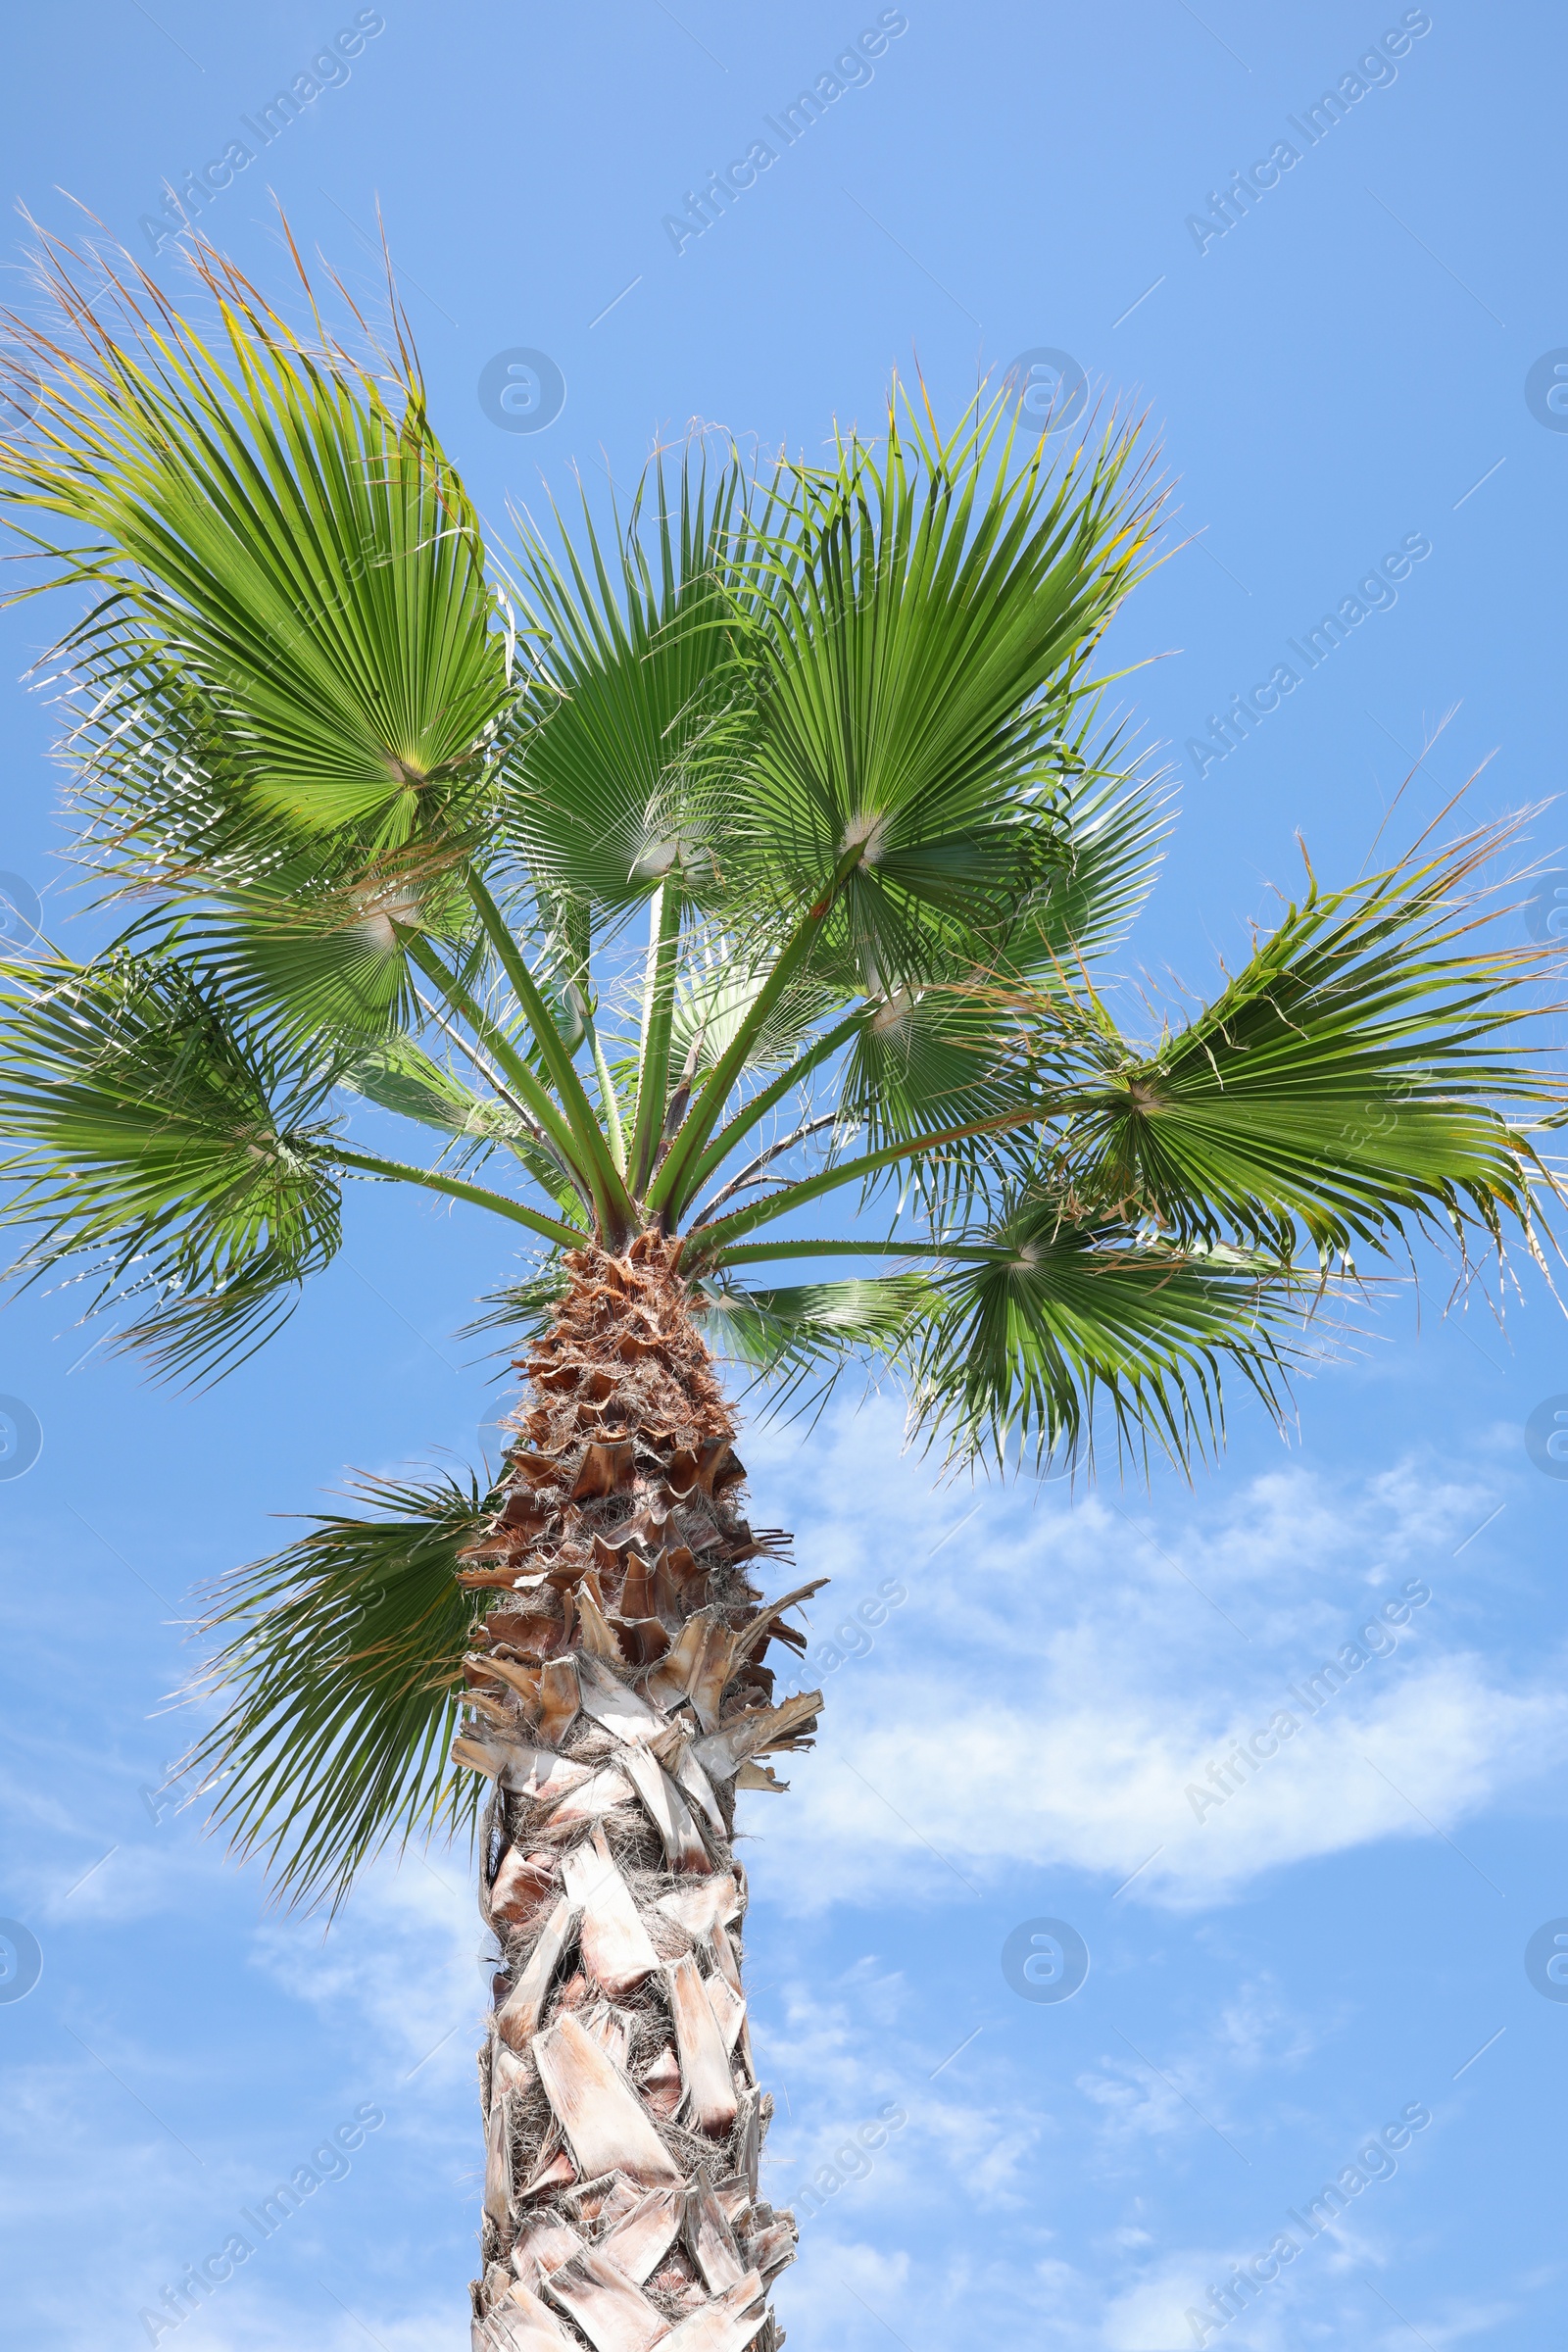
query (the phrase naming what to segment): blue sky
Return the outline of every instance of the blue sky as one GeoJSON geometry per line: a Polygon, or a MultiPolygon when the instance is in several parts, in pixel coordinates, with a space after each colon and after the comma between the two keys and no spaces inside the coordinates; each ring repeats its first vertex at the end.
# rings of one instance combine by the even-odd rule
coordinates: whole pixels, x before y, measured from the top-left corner
{"type": "MultiPolygon", "coordinates": [[[[426,363],[436,422],[503,544],[507,503],[636,473],[653,436],[700,418],[809,452],[840,422],[875,423],[891,368],[920,368],[940,415],[1021,353],[1069,353],[1096,393],[1148,413],[1180,507],[1171,556],[1115,625],[1119,694],[1179,786],[1183,814],[1127,971],[1205,989],[1298,872],[1298,829],[1326,880],[1355,872],[1418,757],[1386,842],[1412,837],[1470,777],[1477,815],[1547,802],[1560,785],[1558,543],[1568,444],[1544,396],[1568,321],[1555,247],[1565,20],[1549,8],[1135,0],[1117,10],[807,0],[791,12],[625,0],[563,9],[88,4],[16,16],[5,32],[9,186],[45,227],[71,230],[70,193],[177,288],[142,224],[163,188],[246,142],[260,151],[210,203],[203,225],[270,285],[285,270],[269,195],[370,302],[378,200],[426,363]],[[548,427],[504,431],[479,400],[486,367],[514,350],[546,354],[565,387],[548,427]],[[246,124],[359,15],[359,54],[265,146],[246,124]],[[771,122],[879,22],[887,44],[792,144],[771,122]],[[762,143],[778,153],[699,237],[663,225],[707,178],[762,143]],[[1299,679],[1219,759],[1211,720],[1284,665],[1299,679]],[[1292,649],[1348,598],[1365,612],[1316,663],[1292,649]],[[1247,170],[1254,192],[1219,234],[1211,203],[1247,170]]],[[[829,1674],[825,1734],[785,1801],[752,1797],[754,2016],[781,2110],[770,2145],[780,2203],[883,2107],[906,2115],[866,2172],[822,2196],[778,2297],[794,2345],[934,2352],[956,2340],[1156,2352],[1197,2340],[1184,2312],[1293,2229],[1302,2248],[1207,2341],[1231,2347],[1541,2347],[1568,2325],[1560,2221],[1568,2013],[1526,1976],[1526,1942],[1568,1908],[1563,1853],[1565,1487],[1534,1467],[1523,1426],[1568,1380],[1568,1333],[1535,1276],[1498,1326],[1479,1300],[1445,1322],[1443,1271],[1423,1268],[1423,1302],[1391,1295],[1347,1362],[1304,1383],[1289,1446],[1238,1399],[1226,1459],[1188,1488],[944,1487],[902,1444],[898,1398],[844,1399],[815,1432],[758,1431],[746,1446],[758,1517],[794,1526],[802,1574],[832,1573],[830,1626],[892,1576],[908,1595],[829,1674]],[[1021,2000],[1000,1965],[1006,1936],[1034,1919],[1066,1920],[1090,1947],[1088,1981],[1064,2002],[1021,2000]],[[1187,1794],[1283,1711],[1300,1726],[1216,1805],[1187,1794]],[[1366,1659],[1315,1714],[1290,1694],[1348,1643],[1366,1659]],[[1317,2235],[1288,2218],[1348,2173],[1361,2183],[1317,2235]]],[[[38,1940],[42,1978],[0,2011],[8,2338],[36,2352],[131,2352],[148,2306],[361,2108],[385,2121],[176,2336],[181,2352],[459,2352],[478,2189],[472,2052],[483,1986],[465,1858],[437,1852],[372,1873],[333,1933],[267,1911],[263,1886],[153,1794],[181,1740],[159,1706],[185,1669],[189,1587],[267,1548],[346,1471],[472,1452],[501,1393],[456,1330],[507,1266],[468,1220],[364,1191],[342,1255],[266,1357],[199,1398],[156,1391],[75,1326],[70,1296],[6,1307],[0,1384],[39,1418],[42,1456],[1,1491],[0,1911],[38,1940]]],[[[46,629],[27,609],[0,617],[6,756],[0,870],[58,889],[49,711],[20,681],[46,629]]],[[[1549,865],[1564,838],[1551,809],[1531,836],[1549,865]]]]}

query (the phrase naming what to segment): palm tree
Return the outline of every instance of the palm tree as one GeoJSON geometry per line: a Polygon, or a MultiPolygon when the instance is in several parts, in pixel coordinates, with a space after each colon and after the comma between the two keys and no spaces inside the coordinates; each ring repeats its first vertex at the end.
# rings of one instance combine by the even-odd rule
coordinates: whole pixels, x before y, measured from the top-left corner
{"type": "Polygon", "coordinates": [[[494,2352],[736,2352],[779,2342],[766,2296],[796,2234],[759,2188],[770,2101],[756,2078],[741,1970],[748,1882],[732,1848],[737,1791],[782,1788],[766,1757],[809,1746],[821,1694],[778,1694],[767,1651],[806,1647],[790,1615],[822,1580],[763,1595],[788,1539],[748,1524],[723,1353],[804,1405],[856,1361],[900,1369],[916,1430],[953,1458],[1204,1452],[1219,1437],[1222,1372],[1275,1403],[1314,1310],[1369,1262],[1436,1233],[1499,1251],[1545,1179],[1526,1130],[1557,1097],[1523,1035],[1537,956],[1475,935],[1494,832],[1291,905],[1211,1004],[1148,1039],[1116,1025],[1109,962],[1149,883],[1164,821],[1160,791],[1100,719],[1099,640],[1153,556],[1160,499],[1117,421],[1054,464],[980,403],[951,431],[895,403],[874,446],[851,433],[824,465],[656,460],[627,514],[521,534],[504,570],[429,423],[416,361],[395,302],[390,351],[338,339],[311,301],[296,328],[212,250],[196,251],[198,325],[140,278],[52,252],[52,330],[13,329],[44,388],[31,431],[0,449],[0,486],[43,586],[86,593],[60,650],[82,863],[122,927],[85,962],[52,949],[5,974],[0,1102],[27,1277],[71,1261],[164,1374],[208,1376],[261,1346],[338,1247],[346,1183],[399,1183],[448,1197],[532,1247],[490,1304],[523,1381],[500,1473],[386,1482],[219,1589],[200,1765],[240,1852],[264,1853],[280,1891],[336,1905],[368,1856],[422,1833],[477,1833],[480,1909],[501,1955],[480,2066],[486,2159],[473,2340],[494,2352]],[[359,1101],[439,1139],[399,1158],[351,1139],[359,1101]]]}

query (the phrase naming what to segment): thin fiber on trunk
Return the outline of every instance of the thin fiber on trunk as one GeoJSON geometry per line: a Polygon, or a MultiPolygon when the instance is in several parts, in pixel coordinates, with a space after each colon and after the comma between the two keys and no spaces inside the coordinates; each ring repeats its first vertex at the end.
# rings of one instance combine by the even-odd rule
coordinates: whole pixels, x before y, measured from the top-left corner
{"type": "Polygon", "coordinates": [[[767,1643],[804,1644],[780,1612],[816,1585],[765,1604],[745,1564],[784,1549],[779,1533],[754,1534],[735,1507],[744,1473],[732,1449],[733,1426],[675,1267],[677,1246],[645,1234],[620,1257],[590,1246],[566,1258],[570,1288],[555,1324],[519,1368],[528,1376],[499,1512],[459,1574],[489,1604],[465,1666],[474,1712],[453,1760],[491,1779],[479,1904],[505,1954],[481,2068],[487,2145],[482,2276],[473,2288],[475,2352],[774,2352],[783,2339],[767,2308],[767,2282],[794,2256],[794,2225],[760,2197],[759,2158],[773,2104],[754,2081],[741,1969],[747,1879],[731,1848],[736,1782],[760,1753],[809,1744],[820,1694],[773,1707],[767,1643]]]}

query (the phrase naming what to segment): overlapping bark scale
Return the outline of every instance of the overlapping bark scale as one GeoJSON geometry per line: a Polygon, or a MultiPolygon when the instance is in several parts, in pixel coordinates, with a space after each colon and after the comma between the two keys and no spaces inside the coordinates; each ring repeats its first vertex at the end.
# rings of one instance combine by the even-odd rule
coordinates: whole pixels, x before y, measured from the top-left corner
{"type": "Polygon", "coordinates": [[[479,1907],[503,1953],[480,2072],[486,2137],[482,2276],[473,2287],[475,2352],[777,2352],[767,2285],[796,2250],[794,2220],[762,2199],[758,2167],[773,2102],[757,2083],[742,1975],[747,1880],[732,1847],[737,1788],[783,1788],[762,1756],[810,1744],[820,1693],[775,1701],[768,1644],[805,1645],[784,1612],[818,1585],[765,1601],[748,1569],[786,1550],[781,1531],[753,1531],[737,1507],[745,1474],[733,1448],[734,1425],[677,1272],[678,1246],[646,1232],[620,1256],[592,1245],[566,1257],[567,1287],[555,1322],[517,1368],[527,1375],[492,1525],[463,1555],[459,1575],[485,1602],[465,1668],[471,1706],[453,1760],[489,1778],[479,1907]]]}

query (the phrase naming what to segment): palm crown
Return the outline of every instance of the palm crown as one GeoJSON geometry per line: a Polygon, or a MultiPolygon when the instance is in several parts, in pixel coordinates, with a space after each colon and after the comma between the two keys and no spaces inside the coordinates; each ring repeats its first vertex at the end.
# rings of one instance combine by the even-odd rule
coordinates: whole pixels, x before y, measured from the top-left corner
{"type": "MultiPolygon", "coordinates": [[[[211,330],[176,316],[145,280],[89,296],[67,259],[52,268],[64,324],[30,349],[47,386],[32,434],[0,450],[0,486],[47,584],[89,592],[63,649],[84,859],[127,926],[86,962],[54,952],[9,970],[0,1102],[29,1271],[83,1258],[163,1369],[210,1372],[261,1344],[338,1247],[345,1180],[400,1180],[498,1217],[543,1247],[496,1310],[513,1330],[546,1315],[579,1250],[674,1240],[693,1310],[715,1343],[785,1387],[822,1383],[868,1350],[903,1364],[919,1426],[965,1451],[1062,1448],[1097,1427],[1181,1454],[1212,1436],[1227,1364],[1270,1397],[1303,1318],[1353,1250],[1384,1254],[1429,1229],[1498,1243],[1506,1220],[1529,1234],[1541,1169],[1525,1126],[1555,1094],[1514,1035],[1535,955],[1473,937],[1487,834],[1325,895],[1311,882],[1209,1006],[1151,1039],[1124,1035],[1108,1003],[1113,956],[1152,877],[1163,804],[1101,722],[1095,652],[1117,606],[1152,561],[1159,499],[1119,424],[1054,464],[983,405],[951,431],[895,405],[874,446],[851,434],[822,466],[686,452],[654,465],[626,514],[521,537],[503,568],[430,425],[411,344],[362,360],[313,317],[296,331],[216,254],[198,254],[211,330]],[[403,1158],[350,1141],[356,1098],[411,1123],[403,1158]],[[768,1280],[791,1259],[818,1278],[768,1280]]],[[[241,1839],[268,1843],[287,1884],[339,1889],[384,1835],[472,1805],[444,1768],[473,1600],[452,1572],[494,1490],[440,1478],[376,1490],[373,1517],[335,1516],[225,1592],[219,1678],[239,1691],[205,1746],[241,1839]]]]}

